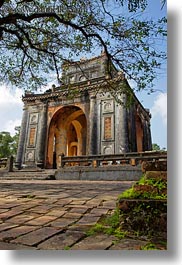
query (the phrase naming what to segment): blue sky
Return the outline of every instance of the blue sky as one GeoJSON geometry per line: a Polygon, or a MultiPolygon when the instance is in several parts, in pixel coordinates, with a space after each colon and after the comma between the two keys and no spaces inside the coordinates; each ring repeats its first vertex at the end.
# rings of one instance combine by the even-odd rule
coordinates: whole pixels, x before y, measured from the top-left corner
{"type": "MultiPolygon", "coordinates": [[[[161,148],[167,147],[167,82],[166,71],[162,74],[163,75],[159,74],[155,83],[154,89],[159,91],[149,95],[145,92],[141,92],[136,94],[139,99],[142,103],[145,108],[149,108],[151,112],[152,116],[151,122],[152,142],[159,144],[161,148]]],[[[21,100],[22,92],[20,88],[14,88],[13,90],[4,86],[0,86],[0,131],[10,131],[13,135],[14,131],[14,127],[20,125],[21,123],[22,112],[23,104],[21,100]]],[[[165,15],[166,15],[166,8],[160,9],[160,0],[149,0],[149,4],[145,14],[147,18],[152,17],[150,18],[156,19],[165,15]]],[[[165,64],[162,68],[166,68],[165,64]]]]}
{"type": "MultiPolygon", "coordinates": [[[[154,89],[161,92],[158,92],[148,95],[144,92],[137,94],[138,98],[141,100],[144,107],[149,108],[151,112],[152,116],[151,123],[152,139],[153,143],[155,143],[159,144],[161,148],[166,147],[167,147],[167,71],[167,66],[166,64],[162,66],[165,69],[163,74],[159,74],[155,83],[154,89]]],[[[147,9],[148,16],[152,18],[158,18],[166,15],[166,7],[161,10],[160,7],[160,1],[158,0],[150,0],[149,5],[147,9]]],[[[166,47],[163,48],[166,49],[166,47]]]]}
{"type": "MultiPolygon", "coordinates": [[[[145,108],[149,108],[152,115],[151,123],[152,141],[154,143],[155,143],[159,144],[162,149],[163,147],[167,148],[167,67],[166,63],[161,67],[165,69],[164,70],[163,72],[158,74],[157,79],[156,79],[154,88],[157,92],[154,93],[149,95],[145,92],[141,92],[136,94],[137,96],[140,100],[145,108]]],[[[149,0],[147,9],[145,13],[147,18],[157,19],[166,15],[166,5],[161,11],[161,7],[160,0],[149,0]]],[[[166,45],[165,43],[163,49],[166,49],[166,45]]]]}

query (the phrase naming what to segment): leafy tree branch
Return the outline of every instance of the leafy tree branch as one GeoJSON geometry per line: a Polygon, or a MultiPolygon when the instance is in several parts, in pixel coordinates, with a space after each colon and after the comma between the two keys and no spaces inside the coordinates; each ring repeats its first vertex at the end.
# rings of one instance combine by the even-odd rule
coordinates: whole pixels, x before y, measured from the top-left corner
{"type": "MultiPolygon", "coordinates": [[[[126,78],[133,79],[137,85],[136,90],[147,89],[152,92],[153,82],[157,75],[157,69],[160,69],[162,63],[166,58],[166,50],[161,48],[166,40],[166,18],[162,18],[157,21],[149,20],[145,21],[140,18],[137,11],[144,12],[147,5],[147,0],[98,0],[86,1],[82,0],[56,1],[48,0],[44,1],[28,0],[21,1],[11,0],[0,1],[0,80],[20,86],[26,89],[36,89],[47,82],[52,72],[56,74],[58,81],[61,81],[61,66],[64,61],[69,61],[76,60],[84,55],[92,56],[98,54],[98,50],[104,50],[109,60],[112,60],[116,67],[126,75],[126,78]],[[130,15],[125,16],[123,8],[127,6],[130,15]]],[[[164,0],[162,4],[166,4],[164,0]]]]}

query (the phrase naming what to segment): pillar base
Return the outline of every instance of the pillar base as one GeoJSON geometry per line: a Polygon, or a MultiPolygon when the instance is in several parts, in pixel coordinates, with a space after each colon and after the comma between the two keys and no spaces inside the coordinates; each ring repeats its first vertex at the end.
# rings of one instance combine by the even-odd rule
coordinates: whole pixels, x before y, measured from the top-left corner
{"type": "Polygon", "coordinates": [[[42,169],[44,168],[44,162],[42,161],[38,161],[36,164],[36,166],[42,169]]]}
{"type": "Polygon", "coordinates": [[[19,171],[22,167],[20,162],[15,162],[15,166],[19,171]]]}

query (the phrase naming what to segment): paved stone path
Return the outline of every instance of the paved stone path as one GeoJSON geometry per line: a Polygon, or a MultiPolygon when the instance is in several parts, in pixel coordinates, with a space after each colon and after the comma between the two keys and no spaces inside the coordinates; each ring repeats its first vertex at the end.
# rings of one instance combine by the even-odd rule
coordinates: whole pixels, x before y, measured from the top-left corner
{"type": "Polygon", "coordinates": [[[97,223],[100,218],[104,215],[112,212],[115,208],[118,195],[134,183],[130,181],[86,181],[30,180],[1,180],[0,187],[0,249],[41,249],[64,250],[70,249],[77,250],[105,250],[140,249],[140,245],[144,245],[148,242],[131,239],[125,239],[119,240],[113,236],[101,234],[91,236],[87,236],[85,232],[92,226],[97,223]]]}

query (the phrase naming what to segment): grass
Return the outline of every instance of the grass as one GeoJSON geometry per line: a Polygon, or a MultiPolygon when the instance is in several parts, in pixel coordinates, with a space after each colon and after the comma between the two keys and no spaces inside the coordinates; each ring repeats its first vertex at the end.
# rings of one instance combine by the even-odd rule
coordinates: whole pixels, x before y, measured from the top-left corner
{"type": "Polygon", "coordinates": [[[108,216],[104,218],[100,221],[100,223],[95,224],[92,228],[87,231],[86,234],[87,236],[91,236],[96,234],[98,233],[102,233],[110,235],[113,235],[119,239],[121,239],[125,237],[127,233],[126,231],[122,231],[120,227],[120,218],[119,211],[116,209],[114,213],[110,216],[108,216]]]}
{"type": "Polygon", "coordinates": [[[141,250],[157,250],[158,249],[155,244],[151,243],[147,243],[145,246],[141,246],[141,250]]]}

